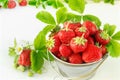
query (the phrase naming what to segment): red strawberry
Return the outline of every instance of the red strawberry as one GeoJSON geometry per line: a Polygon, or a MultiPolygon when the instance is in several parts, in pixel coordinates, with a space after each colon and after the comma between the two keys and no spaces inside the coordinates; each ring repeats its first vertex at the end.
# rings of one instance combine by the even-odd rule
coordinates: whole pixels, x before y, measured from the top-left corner
{"type": "Polygon", "coordinates": [[[59,48],[61,44],[60,40],[57,34],[54,35],[54,36],[50,38],[47,42],[47,46],[50,51],[54,54],[57,54],[59,52],[59,48]]]}
{"type": "Polygon", "coordinates": [[[94,39],[92,37],[88,37],[87,40],[88,40],[88,44],[94,44],[94,39]]]}
{"type": "Polygon", "coordinates": [[[24,66],[30,66],[31,65],[30,56],[31,50],[29,49],[24,49],[20,55],[20,56],[18,60],[18,64],[24,66]]]}
{"type": "Polygon", "coordinates": [[[80,22],[73,23],[71,22],[65,22],[64,24],[64,28],[68,28],[74,30],[79,27],[81,27],[81,26],[80,22]]]}
{"type": "Polygon", "coordinates": [[[83,34],[85,39],[86,38],[89,36],[89,32],[87,28],[83,26],[82,27],[76,28],[75,31],[76,35],[80,37],[81,37],[83,34]]]}
{"type": "Polygon", "coordinates": [[[72,40],[70,42],[70,46],[74,53],[77,53],[82,52],[86,49],[88,41],[86,41],[88,40],[83,37],[74,37],[76,38],[72,38],[72,40]]]}
{"type": "Polygon", "coordinates": [[[8,4],[8,8],[11,9],[16,7],[16,2],[13,0],[9,0],[7,6],[8,4]]]}
{"type": "Polygon", "coordinates": [[[107,32],[100,30],[98,32],[97,30],[95,37],[97,42],[99,42],[101,44],[105,45],[109,43],[110,42],[110,38],[108,34],[107,33],[107,32]]]}
{"type": "Polygon", "coordinates": [[[103,56],[107,53],[107,49],[105,45],[103,45],[99,48],[101,48],[101,51],[103,56]]]}
{"type": "Polygon", "coordinates": [[[75,34],[73,30],[69,29],[62,29],[64,30],[60,30],[58,34],[59,38],[60,39],[62,43],[68,44],[73,37],[75,37],[75,34]]]}
{"type": "Polygon", "coordinates": [[[80,55],[81,54],[72,54],[69,58],[69,62],[75,64],[79,64],[83,63],[82,58],[80,55]]]}
{"type": "Polygon", "coordinates": [[[19,0],[19,5],[22,6],[26,6],[27,4],[27,0],[19,0]]]}
{"type": "Polygon", "coordinates": [[[91,35],[92,35],[96,33],[97,29],[96,25],[90,21],[85,21],[82,26],[84,26],[89,30],[90,34],[91,35]]]}
{"type": "Polygon", "coordinates": [[[72,51],[68,45],[64,44],[62,44],[59,49],[59,51],[62,56],[62,57],[67,58],[72,54],[72,51]]]}
{"type": "Polygon", "coordinates": [[[88,63],[100,60],[102,58],[102,54],[100,48],[99,48],[96,46],[92,44],[88,44],[87,48],[86,49],[83,53],[82,56],[82,60],[83,58],[84,62],[88,63]]]}

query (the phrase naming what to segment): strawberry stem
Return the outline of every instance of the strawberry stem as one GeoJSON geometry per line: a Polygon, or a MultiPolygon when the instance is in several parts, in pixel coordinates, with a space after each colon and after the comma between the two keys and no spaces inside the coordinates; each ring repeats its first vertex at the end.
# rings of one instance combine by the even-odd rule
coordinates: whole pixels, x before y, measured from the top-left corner
{"type": "Polygon", "coordinates": [[[86,40],[87,41],[83,36],[82,34],[82,37],[78,37],[74,38],[76,45],[85,45],[86,40]]]}
{"type": "Polygon", "coordinates": [[[54,47],[55,40],[54,40],[52,36],[47,42],[46,46],[51,49],[54,47]]]}
{"type": "Polygon", "coordinates": [[[79,31],[82,32],[86,32],[86,27],[83,26],[79,28],[79,31]]]}
{"type": "Polygon", "coordinates": [[[100,35],[103,39],[108,40],[110,38],[108,34],[107,35],[107,31],[102,31],[100,35]]]}

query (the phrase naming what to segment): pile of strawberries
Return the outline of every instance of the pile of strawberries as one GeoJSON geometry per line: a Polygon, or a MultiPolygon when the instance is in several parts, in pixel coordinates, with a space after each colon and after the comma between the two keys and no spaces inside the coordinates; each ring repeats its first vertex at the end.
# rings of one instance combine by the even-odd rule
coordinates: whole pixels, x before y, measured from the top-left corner
{"type": "Polygon", "coordinates": [[[80,22],[72,23],[74,22],[65,22],[62,29],[60,30],[52,36],[49,39],[47,43],[48,50],[52,52],[55,56],[62,60],[73,64],[77,64],[88,63],[94,62],[100,60],[107,52],[107,50],[106,45],[110,42],[110,38],[108,34],[104,31],[100,29],[98,29],[96,25],[92,22],[90,21],[86,21],[81,24],[80,22]]]}

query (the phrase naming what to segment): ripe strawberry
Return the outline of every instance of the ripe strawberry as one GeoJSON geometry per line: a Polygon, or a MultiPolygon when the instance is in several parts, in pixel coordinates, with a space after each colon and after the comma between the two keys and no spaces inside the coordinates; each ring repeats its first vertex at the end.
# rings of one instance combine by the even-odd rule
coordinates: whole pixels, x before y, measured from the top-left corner
{"type": "Polygon", "coordinates": [[[86,38],[89,36],[89,32],[87,28],[83,26],[82,27],[76,28],[75,31],[76,35],[80,37],[81,37],[83,34],[85,39],[86,38]]]}
{"type": "Polygon", "coordinates": [[[19,5],[22,6],[26,6],[27,4],[27,0],[19,0],[19,5]]]}
{"type": "Polygon", "coordinates": [[[89,36],[87,39],[88,40],[88,44],[94,44],[94,39],[93,38],[89,36]]]}
{"type": "Polygon", "coordinates": [[[75,37],[75,34],[73,30],[69,29],[62,29],[64,30],[60,30],[58,34],[59,38],[60,39],[62,43],[68,44],[73,37],[75,37]]]}
{"type": "Polygon", "coordinates": [[[80,22],[73,23],[71,22],[65,22],[64,24],[64,28],[68,28],[74,30],[79,27],[81,27],[81,26],[80,22]]]}
{"type": "Polygon", "coordinates": [[[15,8],[16,6],[16,2],[13,0],[9,0],[7,4],[9,9],[15,8]]]}
{"type": "Polygon", "coordinates": [[[87,48],[86,49],[83,53],[82,56],[82,60],[83,58],[84,62],[88,63],[100,60],[102,57],[102,53],[100,49],[101,48],[99,48],[96,46],[92,44],[88,44],[87,48]]]}
{"type": "Polygon", "coordinates": [[[103,56],[107,53],[107,49],[105,45],[103,45],[99,48],[101,48],[101,51],[103,56]]]}
{"type": "Polygon", "coordinates": [[[67,58],[72,54],[72,51],[68,45],[64,44],[62,44],[59,49],[59,51],[62,56],[62,57],[67,58]]]}
{"type": "Polygon", "coordinates": [[[108,34],[107,33],[107,32],[100,30],[98,32],[97,30],[95,37],[97,42],[99,42],[101,44],[105,45],[109,43],[110,42],[110,38],[108,34]]]}
{"type": "Polygon", "coordinates": [[[57,54],[59,52],[59,48],[61,44],[60,40],[57,34],[56,33],[53,37],[49,37],[51,38],[47,41],[47,45],[46,45],[50,51],[54,54],[57,54]]]}
{"type": "Polygon", "coordinates": [[[75,64],[79,64],[83,63],[82,56],[81,58],[80,54],[72,54],[69,58],[69,62],[75,64]]]}
{"type": "Polygon", "coordinates": [[[31,50],[29,49],[24,49],[20,55],[20,56],[18,60],[18,64],[24,66],[30,66],[31,65],[30,56],[31,50]]]}
{"type": "Polygon", "coordinates": [[[82,26],[84,26],[89,30],[90,34],[91,35],[92,35],[96,33],[97,29],[96,25],[90,21],[85,21],[82,26]]]}
{"type": "Polygon", "coordinates": [[[88,40],[83,37],[74,37],[76,38],[72,38],[72,40],[70,42],[70,46],[74,53],[77,53],[82,52],[86,49],[88,41],[86,41],[88,40]]]}

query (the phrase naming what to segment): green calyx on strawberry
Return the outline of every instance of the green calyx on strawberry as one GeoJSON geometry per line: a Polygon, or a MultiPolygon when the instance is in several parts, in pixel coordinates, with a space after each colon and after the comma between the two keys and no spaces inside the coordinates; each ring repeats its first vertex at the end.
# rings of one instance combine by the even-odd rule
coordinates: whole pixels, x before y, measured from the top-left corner
{"type": "Polygon", "coordinates": [[[72,38],[72,40],[70,42],[70,46],[74,53],[77,53],[82,52],[86,49],[88,41],[87,42],[87,38],[86,40],[82,35],[82,37],[78,37],[72,38]]]}
{"type": "Polygon", "coordinates": [[[106,33],[108,32],[100,30],[98,31],[97,31],[95,36],[96,40],[97,41],[101,44],[105,45],[109,43],[110,41],[110,36],[106,33]]]}
{"type": "Polygon", "coordinates": [[[89,36],[89,32],[87,28],[83,26],[82,27],[76,28],[75,31],[76,35],[80,37],[84,34],[84,37],[87,38],[89,36]]]}

